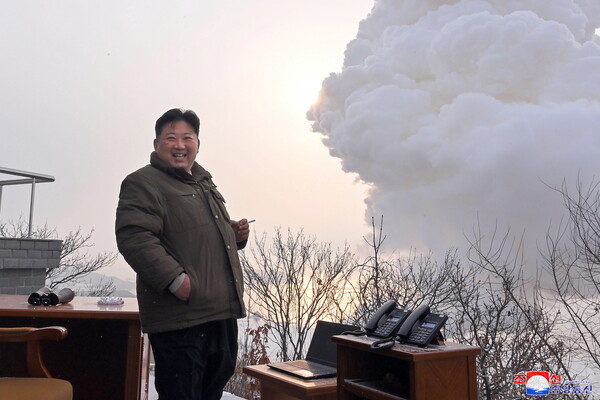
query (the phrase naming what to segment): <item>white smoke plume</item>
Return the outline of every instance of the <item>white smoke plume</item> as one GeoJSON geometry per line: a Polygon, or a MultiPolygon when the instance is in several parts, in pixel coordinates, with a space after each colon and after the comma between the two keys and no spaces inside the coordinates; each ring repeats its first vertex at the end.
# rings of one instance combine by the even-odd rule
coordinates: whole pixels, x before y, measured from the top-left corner
{"type": "Polygon", "coordinates": [[[600,169],[600,39],[594,32],[600,25],[600,0],[377,0],[370,14],[360,24],[357,37],[348,43],[341,72],[332,74],[323,81],[318,100],[307,113],[315,131],[320,132],[332,156],[341,158],[344,171],[355,173],[371,187],[367,203],[366,218],[384,216],[388,245],[397,250],[411,248],[438,253],[453,247],[465,248],[465,238],[480,219],[482,228],[491,230],[497,222],[500,233],[509,228],[516,237],[525,232],[525,244],[537,253],[536,245],[542,244],[550,222],[557,224],[564,211],[561,197],[547,186],[559,187],[563,181],[574,184],[579,177],[585,183],[590,181],[600,169]]]}

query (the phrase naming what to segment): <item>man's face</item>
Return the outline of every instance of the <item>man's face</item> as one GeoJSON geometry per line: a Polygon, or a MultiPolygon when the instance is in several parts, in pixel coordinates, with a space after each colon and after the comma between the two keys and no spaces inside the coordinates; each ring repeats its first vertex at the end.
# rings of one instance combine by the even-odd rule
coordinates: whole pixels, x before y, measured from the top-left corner
{"type": "Polygon", "coordinates": [[[199,140],[192,127],[187,123],[183,121],[177,121],[163,126],[161,133],[158,138],[154,140],[154,148],[159,158],[173,167],[179,168],[183,168],[188,172],[190,172],[198,152],[199,148],[199,140]]]}

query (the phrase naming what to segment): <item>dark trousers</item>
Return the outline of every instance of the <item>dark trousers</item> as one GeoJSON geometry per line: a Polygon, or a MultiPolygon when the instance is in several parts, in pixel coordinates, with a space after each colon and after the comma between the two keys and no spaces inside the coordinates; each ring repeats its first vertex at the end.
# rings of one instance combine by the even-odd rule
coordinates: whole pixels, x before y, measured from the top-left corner
{"type": "Polygon", "coordinates": [[[223,388],[234,373],[237,355],[237,322],[234,318],[210,322],[181,330],[149,334],[150,341],[155,361],[155,386],[159,396],[159,400],[219,400],[222,396],[223,388]]]}

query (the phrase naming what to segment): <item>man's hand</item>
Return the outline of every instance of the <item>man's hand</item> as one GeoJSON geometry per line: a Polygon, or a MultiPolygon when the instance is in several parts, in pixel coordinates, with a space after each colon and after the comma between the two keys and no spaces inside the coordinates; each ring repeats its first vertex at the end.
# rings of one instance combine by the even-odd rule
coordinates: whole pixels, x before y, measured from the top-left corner
{"type": "Polygon", "coordinates": [[[239,243],[247,241],[250,233],[248,221],[247,219],[242,219],[238,221],[230,221],[230,224],[233,230],[235,235],[236,243],[239,243]]]}
{"type": "Polygon", "coordinates": [[[183,281],[179,288],[174,292],[173,293],[177,298],[183,301],[188,301],[190,296],[191,288],[190,279],[189,277],[186,273],[183,281]]]}

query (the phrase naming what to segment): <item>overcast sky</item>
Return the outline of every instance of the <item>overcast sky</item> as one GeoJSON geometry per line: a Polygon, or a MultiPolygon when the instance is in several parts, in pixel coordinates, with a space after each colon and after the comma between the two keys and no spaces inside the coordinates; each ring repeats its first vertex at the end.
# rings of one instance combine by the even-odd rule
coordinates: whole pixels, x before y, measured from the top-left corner
{"type": "MultiPolygon", "coordinates": [[[[0,166],[52,175],[57,181],[37,185],[34,223],[56,227],[61,235],[81,226],[83,230],[94,229],[95,250],[115,251],[114,218],[120,184],[124,176],[149,162],[156,119],[169,108],[182,107],[195,110],[201,118],[201,148],[197,161],[209,170],[225,198],[232,218],[255,218],[254,231],[271,234],[276,227],[299,229],[324,241],[360,242],[364,231],[364,188],[340,169],[340,161],[329,156],[317,133],[312,132],[305,114],[328,73],[341,70],[346,43],[356,35],[359,23],[373,6],[370,0],[311,0],[302,2],[221,0],[217,1],[3,1],[0,17],[0,100],[2,111],[2,144],[0,148],[0,166]]],[[[3,192],[0,217],[4,220],[28,216],[29,187],[9,186],[3,192]]],[[[110,273],[133,276],[121,258],[110,273]]]]}
{"type": "MultiPolygon", "coordinates": [[[[600,169],[600,135],[600,48],[594,32],[600,25],[600,2],[577,0],[538,1],[534,0],[415,0],[201,1],[2,1],[0,20],[2,135],[0,166],[52,175],[57,182],[37,185],[34,222],[58,228],[59,236],[78,228],[94,231],[95,251],[116,251],[113,229],[119,186],[124,176],[149,162],[155,119],[171,107],[195,109],[201,120],[199,162],[211,172],[234,218],[255,218],[254,232],[272,234],[276,227],[297,229],[338,246],[346,241],[358,249],[369,230],[369,217],[385,215],[389,247],[402,251],[414,247],[442,252],[450,246],[464,246],[464,235],[481,215],[485,224],[531,231],[533,244],[552,218],[560,218],[560,199],[552,197],[546,184],[556,185],[581,173],[586,180],[600,169]],[[320,100],[306,113],[322,87],[320,100]]],[[[28,216],[29,186],[4,188],[0,216],[4,220],[28,216]]],[[[134,276],[121,258],[108,273],[123,277],[134,276]]]]}

